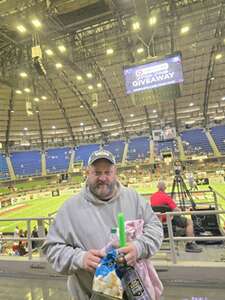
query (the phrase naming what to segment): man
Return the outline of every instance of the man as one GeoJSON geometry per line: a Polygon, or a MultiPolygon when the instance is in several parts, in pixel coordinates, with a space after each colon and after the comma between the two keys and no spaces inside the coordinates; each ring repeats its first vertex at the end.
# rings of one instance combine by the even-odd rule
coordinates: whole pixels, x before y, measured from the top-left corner
{"type": "MultiPolygon", "coordinates": [[[[157,184],[158,190],[158,191],[151,196],[150,200],[150,204],[152,207],[157,206],[168,206],[171,210],[172,211],[181,211],[177,206],[173,199],[168,195],[165,193],[166,187],[164,181],[159,181],[158,186],[157,184]]],[[[190,237],[194,237],[194,232],[193,223],[191,219],[188,219],[182,216],[174,216],[172,220],[172,224],[179,227],[184,228],[185,228],[186,236],[190,237]]],[[[193,252],[198,253],[202,251],[195,242],[187,242],[185,248],[186,252],[193,252]]],[[[163,219],[163,222],[165,222],[165,219],[163,219]]]]}
{"type": "MultiPolygon", "coordinates": [[[[160,247],[163,237],[163,232],[161,223],[146,201],[134,191],[121,185],[118,181],[116,175],[115,159],[111,152],[103,150],[99,150],[91,154],[89,159],[86,184],[79,194],[66,201],[59,211],[52,226],[50,228],[43,250],[46,255],[48,260],[57,272],[68,275],[68,288],[74,299],[79,300],[93,299],[92,292],[92,283],[95,270],[101,259],[105,254],[102,250],[107,244],[110,238],[110,228],[117,226],[117,213],[123,212],[126,220],[144,219],[144,227],[143,234],[137,239],[123,248],[118,250],[124,253],[126,260],[129,265],[134,265],[138,259],[151,257],[160,247]]],[[[106,298],[98,296],[97,299],[106,299],[106,298]]]]}

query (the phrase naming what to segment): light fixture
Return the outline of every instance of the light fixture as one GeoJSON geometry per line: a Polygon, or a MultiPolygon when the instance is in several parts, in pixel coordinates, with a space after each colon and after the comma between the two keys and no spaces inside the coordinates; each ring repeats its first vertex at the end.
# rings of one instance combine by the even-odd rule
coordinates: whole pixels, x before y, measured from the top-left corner
{"type": "Polygon", "coordinates": [[[141,46],[140,48],[137,48],[137,53],[140,54],[144,52],[144,50],[141,46]]]}
{"type": "Polygon", "coordinates": [[[11,113],[14,113],[14,110],[11,110],[11,113]]]}
{"type": "Polygon", "coordinates": [[[58,48],[61,53],[64,53],[66,51],[66,47],[63,45],[59,45],[58,48]]]}
{"type": "Polygon", "coordinates": [[[32,19],[31,21],[33,25],[37,28],[40,28],[42,26],[41,22],[37,19],[32,19]]]}
{"type": "Polygon", "coordinates": [[[35,97],[34,100],[35,102],[39,102],[39,98],[37,97],[35,97]]]}
{"type": "Polygon", "coordinates": [[[180,34],[184,34],[187,33],[190,29],[190,27],[188,26],[184,26],[182,27],[180,32],[182,33],[180,34]]]}
{"type": "Polygon", "coordinates": [[[57,69],[58,69],[62,68],[62,64],[60,63],[56,63],[55,65],[57,69]]]}
{"type": "Polygon", "coordinates": [[[158,112],[154,109],[153,112],[154,113],[158,112]]]}
{"type": "Polygon", "coordinates": [[[23,91],[19,90],[14,91],[17,93],[15,94],[22,94],[22,92],[23,91]]]}
{"type": "Polygon", "coordinates": [[[26,127],[24,127],[24,131],[27,131],[29,129],[26,127]]]}
{"type": "Polygon", "coordinates": [[[80,108],[83,108],[85,106],[81,105],[80,104],[80,108]]]}
{"type": "Polygon", "coordinates": [[[93,89],[93,86],[92,85],[88,85],[88,89],[91,90],[93,89]]]}
{"type": "Polygon", "coordinates": [[[108,55],[112,55],[114,52],[115,51],[111,48],[108,48],[106,51],[107,56],[108,55]]]}
{"type": "Polygon", "coordinates": [[[92,73],[87,73],[86,75],[88,79],[89,77],[89,79],[93,77],[92,73]]]}
{"type": "Polygon", "coordinates": [[[224,101],[225,100],[225,96],[220,99],[224,101]]]}
{"type": "Polygon", "coordinates": [[[136,31],[140,29],[140,23],[137,21],[133,23],[132,26],[133,30],[136,31]]]}
{"type": "Polygon", "coordinates": [[[130,117],[134,117],[134,114],[130,114],[130,117]]]}
{"type": "Polygon", "coordinates": [[[97,83],[97,87],[100,88],[102,87],[102,84],[101,83],[97,83]]]}
{"type": "Polygon", "coordinates": [[[84,126],[84,123],[82,122],[81,121],[80,126],[84,126]]]}
{"type": "Polygon", "coordinates": [[[78,75],[77,74],[76,79],[80,81],[81,79],[82,81],[82,76],[78,75]]]}
{"type": "Polygon", "coordinates": [[[152,26],[156,24],[157,20],[156,16],[153,16],[149,18],[149,25],[152,26]]]}
{"type": "Polygon", "coordinates": [[[216,54],[215,59],[218,60],[222,58],[222,54],[221,53],[217,53],[219,54],[216,54]]]}
{"type": "Polygon", "coordinates": [[[17,28],[18,31],[22,33],[24,33],[28,30],[22,25],[18,25],[17,28]]]}
{"type": "Polygon", "coordinates": [[[24,90],[26,93],[30,93],[32,91],[28,88],[24,88],[24,90]]]}
{"type": "Polygon", "coordinates": [[[47,97],[45,96],[41,96],[42,101],[43,100],[47,100],[47,97]]]}
{"type": "Polygon", "coordinates": [[[192,102],[188,105],[192,107],[193,105],[194,107],[194,103],[192,102]]]}
{"type": "Polygon", "coordinates": [[[56,129],[56,126],[54,125],[53,124],[52,129],[56,129]]]}
{"type": "Polygon", "coordinates": [[[111,102],[113,101],[110,99],[108,99],[109,104],[111,102]]]}
{"type": "Polygon", "coordinates": [[[54,54],[52,50],[50,49],[46,49],[45,52],[47,55],[52,56],[54,54]]]}
{"type": "Polygon", "coordinates": [[[215,77],[211,77],[210,80],[211,81],[215,80],[215,77]]]}
{"type": "Polygon", "coordinates": [[[27,73],[23,72],[21,72],[20,75],[22,78],[26,78],[27,77],[27,73]]]}
{"type": "Polygon", "coordinates": [[[106,118],[103,120],[106,122],[109,120],[106,118]]]}

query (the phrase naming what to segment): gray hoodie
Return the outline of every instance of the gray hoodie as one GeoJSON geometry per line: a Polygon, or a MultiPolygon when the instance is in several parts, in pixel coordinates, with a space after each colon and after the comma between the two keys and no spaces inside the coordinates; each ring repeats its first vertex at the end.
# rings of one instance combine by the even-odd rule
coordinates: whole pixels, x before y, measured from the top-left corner
{"type": "Polygon", "coordinates": [[[134,242],[137,248],[138,254],[138,258],[149,258],[159,249],[163,238],[163,232],[161,223],[146,200],[135,191],[129,188],[124,187],[119,183],[117,183],[117,193],[113,198],[107,201],[103,201],[98,199],[90,192],[88,187],[86,186],[76,195],[66,201],[60,209],[49,231],[46,241],[43,246],[43,251],[54,270],[62,274],[68,275],[68,288],[72,296],[77,300],[83,300],[90,299],[92,286],[93,274],[83,269],[83,258],[86,252],[91,249],[101,249],[109,242],[110,236],[110,229],[117,226],[117,213],[123,212],[126,220],[144,219],[144,225],[143,235],[134,242]]]}

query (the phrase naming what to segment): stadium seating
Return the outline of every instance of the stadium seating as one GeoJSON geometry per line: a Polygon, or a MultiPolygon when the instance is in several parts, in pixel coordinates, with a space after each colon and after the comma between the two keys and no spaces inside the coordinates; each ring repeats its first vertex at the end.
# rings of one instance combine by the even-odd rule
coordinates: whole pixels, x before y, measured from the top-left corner
{"type": "Polygon", "coordinates": [[[156,142],[156,151],[157,155],[159,155],[164,152],[169,152],[176,153],[178,151],[177,146],[176,140],[172,139],[170,140],[160,141],[156,142]]]}
{"type": "Polygon", "coordinates": [[[9,177],[9,173],[7,164],[6,159],[4,154],[0,153],[0,177],[1,181],[3,179],[8,179],[9,177]]]}
{"type": "Polygon", "coordinates": [[[123,154],[125,145],[125,141],[114,141],[108,144],[103,147],[104,149],[109,151],[112,152],[116,159],[116,161],[117,163],[122,162],[123,154]]]}
{"type": "Polygon", "coordinates": [[[149,151],[150,153],[149,144],[149,137],[136,137],[138,138],[133,138],[129,140],[128,147],[127,161],[138,160],[144,160],[150,156],[149,151]]]}
{"type": "Polygon", "coordinates": [[[84,145],[81,145],[75,148],[75,162],[83,161],[83,165],[86,166],[87,166],[88,162],[88,160],[92,152],[98,150],[100,148],[100,144],[88,144],[84,145]]]}
{"type": "Polygon", "coordinates": [[[65,147],[61,148],[54,148],[46,150],[46,167],[47,173],[53,173],[64,172],[68,170],[69,163],[71,154],[71,151],[69,147],[65,147]]]}
{"type": "Polygon", "coordinates": [[[216,144],[218,149],[221,153],[225,153],[225,125],[221,125],[211,128],[210,132],[216,144]]]}
{"type": "Polygon", "coordinates": [[[208,139],[204,131],[205,130],[200,128],[197,128],[186,131],[184,131],[180,134],[183,142],[185,154],[187,155],[191,155],[195,154],[200,155],[207,154],[211,154],[214,152],[213,151],[210,144],[208,139]]]}
{"type": "Polygon", "coordinates": [[[16,176],[22,177],[29,176],[36,176],[41,175],[41,155],[40,151],[36,150],[31,151],[11,152],[10,157],[14,171],[16,176]]]}

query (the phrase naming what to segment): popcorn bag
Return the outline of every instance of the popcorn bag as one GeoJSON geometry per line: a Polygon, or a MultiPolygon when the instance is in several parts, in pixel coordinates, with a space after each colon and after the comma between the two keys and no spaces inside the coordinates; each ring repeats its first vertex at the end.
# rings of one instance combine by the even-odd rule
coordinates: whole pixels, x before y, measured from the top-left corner
{"type": "Polygon", "coordinates": [[[93,282],[93,286],[92,289],[95,294],[100,294],[110,298],[111,299],[122,299],[123,297],[123,291],[122,287],[121,282],[117,275],[116,276],[115,267],[116,266],[115,262],[117,255],[117,251],[113,248],[112,248],[107,251],[106,257],[102,258],[100,263],[96,270],[93,282]]]}

